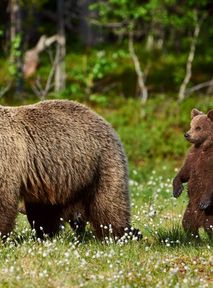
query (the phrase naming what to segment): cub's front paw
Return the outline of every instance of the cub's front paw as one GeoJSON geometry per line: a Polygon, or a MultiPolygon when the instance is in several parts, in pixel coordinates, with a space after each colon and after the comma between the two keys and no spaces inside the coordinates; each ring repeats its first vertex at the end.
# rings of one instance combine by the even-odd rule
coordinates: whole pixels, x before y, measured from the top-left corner
{"type": "Polygon", "coordinates": [[[173,196],[176,198],[178,198],[181,194],[184,188],[184,187],[182,184],[176,187],[174,185],[173,190],[173,196]]]}
{"type": "Polygon", "coordinates": [[[212,205],[211,201],[209,200],[203,200],[205,201],[201,201],[199,204],[199,209],[201,210],[205,210],[212,205]]]}

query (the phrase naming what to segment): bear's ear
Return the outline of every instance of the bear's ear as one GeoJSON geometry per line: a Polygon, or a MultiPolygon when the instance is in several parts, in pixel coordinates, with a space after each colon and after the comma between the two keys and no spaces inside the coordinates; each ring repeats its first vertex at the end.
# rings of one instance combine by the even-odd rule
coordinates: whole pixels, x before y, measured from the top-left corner
{"type": "Polygon", "coordinates": [[[213,109],[211,110],[207,113],[207,117],[210,118],[211,121],[213,121],[213,109]]]}
{"type": "Polygon", "coordinates": [[[204,113],[200,111],[199,110],[194,108],[193,110],[192,108],[191,114],[191,118],[195,118],[194,117],[199,115],[203,115],[204,113]]]}

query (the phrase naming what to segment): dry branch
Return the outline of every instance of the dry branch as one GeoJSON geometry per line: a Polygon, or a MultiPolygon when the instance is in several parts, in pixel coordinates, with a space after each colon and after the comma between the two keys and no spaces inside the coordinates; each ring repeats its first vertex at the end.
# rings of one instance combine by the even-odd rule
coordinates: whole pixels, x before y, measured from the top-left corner
{"type": "Polygon", "coordinates": [[[53,78],[55,73],[57,63],[57,59],[55,55],[55,59],[51,69],[48,76],[45,86],[43,87],[40,80],[40,77],[37,77],[37,78],[34,85],[32,85],[32,89],[35,94],[41,99],[39,100],[45,100],[46,97],[49,92],[54,86],[53,82],[53,78]]]}
{"type": "Polygon", "coordinates": [[[188,95],[192,94],[194,92],[207,87],[213,87],[213,78],[212,80],[198,84],[186,90],[185,94],[188,95]]]}
{"type": "Polygon", "coordinates": [[[10,89],[12,85],[12,80],[7,86],[1,89],[0,90],[0,98],[4,96],[10,89]]]}
{"type": "Polygon", "coordinates": [[[148,92],[146,87],[144,78],[144,74],[141,68],[140,62],[134,48],[133,32],[131,30],[129,33],[129,52],[131,57],[134,64],[135,69],[138,79],[138,83],[140,91],[140,97],[143,103],[145,103],[147,100],[148,96],[148,92]]]}
{"type": "Polygon", "coordinates": [[[59,42],[60,40],[57,35],[56,35],[49,37],[45,36],[47,35],[42,35],[37,43],[35,47],[25,52],[24,59],[24,65],[23,67],[24,77],[27,78],[34,74],[37,68],[39,61],[39,54],[55,42],[59,42]]]}
{"type": "Polygon", "coordinates": [[[194,34],[191,42],[190,49],[187,61],[186,68],[186,72],[185,77],[180,87],[178,97],[179,101],[182,101],[185,97],[186,92],[186,88],[191,78],[192,72],[192,64],[194,59],[196,46],[197,41],[200,31],[200,27],[203,19],[202,18],[199,22],[197,18],[197,13],[195,12],[196,13],[195,18],[196,16],[196,22],[194,32],[194,34]]]}

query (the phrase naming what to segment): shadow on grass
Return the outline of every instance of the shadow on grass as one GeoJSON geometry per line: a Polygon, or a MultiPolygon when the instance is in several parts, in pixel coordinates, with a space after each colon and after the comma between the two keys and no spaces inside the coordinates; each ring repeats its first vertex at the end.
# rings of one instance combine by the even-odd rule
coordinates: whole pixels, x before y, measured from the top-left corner
{"type": "Polygon", "coordinates": [[[191,246],[204,246],[209,245],[213,248],[213,241],[208,238],[205,234],[202,234],[201,237],[196,236],[185,233],[181,226],[177,224],[176,224],[169,228],[161,227],[156,230],[155,231],[149,228],[147,228],[148,231],[154,239],[155,240],[155,244],[168,247],[172,247],[191,246]]]}
{"type": "Polygon", "coordinates": [[[61,225],[60,229],[58,233],[52,237],[50,237],[47,235],[43,234],[43,239],[41,239],[37,237],[35,229],[31,229],[31,228],[28,223],[27,225],[26,217],[22,215],[19,215],[19,219],[20,225],[16,227],[18,229],[13,230],[10,234],[6,236],[0,237],[0,245],[3,245],[16,247],[26,243],[26,244],[41,243],[45,241],[62,241],[65,243],[78,243],[76,242],[82,243],[86,243],[90,241],[94,240],[94,236],[90,230],[86,229],[85,232],[80,235],[77,236],[75,232],[71,229],[69,224],[67,223],[63,223],[66,225],[61,225]]]}
{"type": "MultiPolygon", "coordinates": [[[[207,246],[213,247],[213,241],[209,239],[205,233],[201,233],[201,238],[196,238],[185,233],[181,226],[179,224],[175,224],[168,228],[162,226],[156,230],[149,227],[145,227],[147,231],[151,237],[148,240],[149,244],[151,242],[151,246],[170,247],[176,248],[179,247],[198,247],[207,246]]],[[[12,232],[10,236],[6,239],[2,241],[2,244],[10,246],[11,244],[16,247],[25,243],[40,243],[46,241],[58,241],[65,244],[69,244],[73,243],[75,246],[79,244],[98,243],[102,244],[105,242],[98,240],[90,229],[86,229],[84,233],[77,236],[75,232],[70,229],[66,229],[60,232],[52,238],[45,236],[43,240],[36,237],[35,230],[27,229],[23,232],[25,233],[12,232]]],[[[113,243],[109,241],[104,243],[108,244],[113,243]]],[[[138,242],[146,243],[142,240],[138,242]]],[[[127,246],[128,244],[133,241],[128,241],[127,246]]]]}

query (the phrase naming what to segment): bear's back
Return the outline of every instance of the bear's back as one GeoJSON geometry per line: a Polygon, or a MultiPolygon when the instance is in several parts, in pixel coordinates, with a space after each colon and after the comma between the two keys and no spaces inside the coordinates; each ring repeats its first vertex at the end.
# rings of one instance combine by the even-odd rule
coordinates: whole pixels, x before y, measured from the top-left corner
{"type": "Polygon", "coordinates": [[[39,199],[39,189],[43,195],[47,193],[47,198],[52,197],[52,203],[57,203],[59,199],[69,197],[70,190],[74,193],[86,185],[89,185],[95,176],[97,170],[100,165],[100,161],[103,162],[103,158],[108,159],[117,157],[119,163],[124,163],[125,156],[122,147],[118,138],[109,124],[102,118],[88,108],[75,102],[69,101],[50,101],[41,102],[37,104],[23,106],[16,108],[16,121],[20,122],[23,128],[23,137],[25,138],[28,152],[27,161],[28,180],[25,180],[34,191],[35,196],[39,199]]]}

